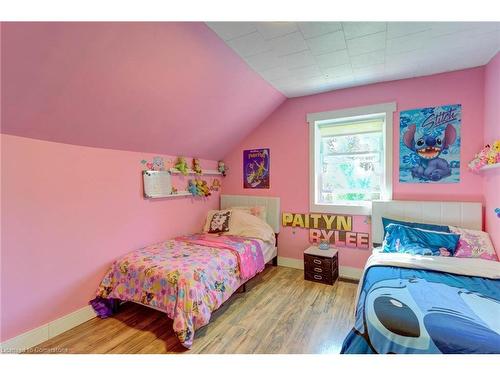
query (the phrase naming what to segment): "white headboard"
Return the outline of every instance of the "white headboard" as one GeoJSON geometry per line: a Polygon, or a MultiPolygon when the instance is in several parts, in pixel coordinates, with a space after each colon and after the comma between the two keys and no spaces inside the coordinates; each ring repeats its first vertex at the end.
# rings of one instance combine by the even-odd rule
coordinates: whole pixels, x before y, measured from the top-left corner
{"type": "Polygon", "coordinates": [[[243,195],[220,195],[220,208],[225,209],[236,206],[265,206],[267,213],[267,222],[273,229],[275,233],[279,233],[280,229],[280,198],[276,197],[245,196],[243,195]]]}
{"type": "Polygon", "coordinates": [[[382,217],[392,218],[398,220],[447,225],[451,225],[469,229],[482,230],[482,204],[478,202],[451,202],[429,201],[373,201],[372,206],[372,243],[379,244],[383,242],[383,234],[382,217]]]}

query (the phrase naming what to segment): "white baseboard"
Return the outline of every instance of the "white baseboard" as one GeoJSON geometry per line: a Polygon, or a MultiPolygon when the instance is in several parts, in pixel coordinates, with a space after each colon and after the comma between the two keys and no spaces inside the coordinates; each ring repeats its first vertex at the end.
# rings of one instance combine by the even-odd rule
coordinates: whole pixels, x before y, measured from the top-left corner
{"type": "Polygon", "coordinates": [[[88,305],[67,315],[17,336],[10,339],[0,344],[1,353],[5,354],[9,353],[10,354],[18,353],[37,345],[54,337],[91,319],[97,316],[96,314],[91,306],[88,305]]]}
{"type": "MultiPolygon", "coordinates": [[[[363,269],[343,266],[339,266],[339,276],[342,278],[359,281],[363,273],[363,269]]],[[[278,265],[281,266],[298,269],[304,269],[304,265],[303,260],[299,259],[283,257],[278,256],[278,265]]]]}

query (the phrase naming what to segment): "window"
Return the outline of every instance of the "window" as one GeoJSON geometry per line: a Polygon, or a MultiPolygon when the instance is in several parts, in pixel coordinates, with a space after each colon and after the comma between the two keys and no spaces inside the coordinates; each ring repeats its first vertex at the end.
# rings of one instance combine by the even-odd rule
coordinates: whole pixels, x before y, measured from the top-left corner
{"type": "Polygon", "coordinates": [[[392,196],[392,116],[395,109],[395,103],[386,104],[328,112],[309,114],[308,119],[310,126],[311,164],[310,208],[311,212],[326,212],[346,214],[371,214],[371,200],[390,200],[392,196]]]}

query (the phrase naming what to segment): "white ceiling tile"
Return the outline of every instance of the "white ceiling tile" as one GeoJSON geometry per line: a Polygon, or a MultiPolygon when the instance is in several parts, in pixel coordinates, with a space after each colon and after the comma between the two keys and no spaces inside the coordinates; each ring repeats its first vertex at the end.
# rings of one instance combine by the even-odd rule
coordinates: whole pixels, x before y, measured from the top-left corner
{"type": "Polygon", "coordinates": [[[264,78],[269,80],[278,79],[285,77],[290,76],[289,69],[283,66],[279,66],[277,67],[261,71],[260,73],[264,78]]]}
{"type": "Polygon", "coordinates": [[[321,71],[317,65],[310,65],[312,66],[308,66],[289,70],[292,77],[298,78],[299,79],[317,77],[323,76],[322,72],[321,71]]]}
{"type": "Polygon", "coordinates": [[[498,23],[490,22],[435,22],[431,24],[432,36],[446,35],[451,34],[474,30],[480,33],[487,32],[492,32],[498,29],[498,23]]]}
{"type": "Polygon", "coordinates": [[[343,65],[342,65],[325,69],[323,69],[323,72],[329,77],[333,77],[348,76],[353,74],[352,68],[350,64],[345,64],[343,65]]]}
{"type": "Polygon", "coordinates": [[[387,22],[387,39],[397,38],[403,36],[431,29],[433,23],[429,22],[387,22]]]}
{"type": "Polygon", "coordinates": [[[246,58],[247,62],[253,68],[257,70],[264,70],[272,68],[279,66],[282,62],[281,60],[277,55],[274,50],[269,51],[250,56],[246,58]]]}
{"type": "Polygon", "coordinates": [[[260,33],[256,32],[240,37],[238,37],[227,41],[227,44],[233,48],[237,53],[244,57],[246,57],[265,52],[272,50],[272,46],[268,42],[264,40],[260,33]]]}
{"type": "Polygon", "coordinates": [[[378,50],[385,48],[386,42],[386,31],[374,34],[373,34],[358,38],[347,40],[348,53],[352,56],[358,55],[378,50]]]}
{"type": "Polygon", "coordinates": [[[347,48],[346,47],[343,31],[337,31],[309,39],[306,40],[307,44],[311,50],[314,55],[317,55],[347,48]]]}
{"type": "Polygon", "coordinates": [[[281,57],[282,60],[284,60],[284,65],[289,68],[296,68],[313,65],[317,62],[309,50],[303,51],[287,55],[281,57]]]}
{"type": "Polygon", "coordinates": [[[298,25],[305,39],[306,39],[337,31],[342,29],[342,26],[340,22],[299,22],[298,25]]]}
{"type": "Polygon", "coordinates": [[[386,22],[344,22],[342,23],[344,34],[346,39],[351,39],[372,34],[378,33],[386,30],[386,22]]]}
{"type": "Polygon", "coordinates": [[[298,28],[295,22],[255,22],[257,29],[266,40],[271,39],[298,31],[298,28]]]}
{"type": "Polygon", "coordinates": [[[351,60],[351,64],[353,68],[360,68],[373,65],[383,64],[385,61],[385,49],[381,49],[383,50],[379,50],[360,55],[352,56],[350,60],[351,60]]]}
{"type": "Polygon", "coordinates": [[[255,23],[251,22],[207,22],[207,25],[219,35],[225,41],[257,31],[255,23]]]}
{"type": "Polygon", "coordinates": [[[316,60],[320,68],[326,68],[350,63],[350,59],[346,48],[343,50],[336,51],[316,56],[316,60]]]}
{"type": "Polygon", "coordinates": [[[355,77],[355,78],[359,79],[360,78],[369,78],[376,77],[381,74],[385,73],[385,64],[377,64],[379,65],[375,65],[359,68],[353,68],[353,73],[355,77]]]}
{"type": "Polygon", "coordinates": [[[276,55],[281,56],[289,54],[306,50],[308,48],[300,32],[293,32],[295,33],[288,34],[284,36],[275,38],[268,42],[271,43],[273,50],[278,54],[276,55]]]}
{"type": "Polygon", "coordinates": [[[415,50],[425,47],[429,41],[431,33],[429,29],[424,31],[418,32],[413,34],[407,35],[400,37],[387,40],[387,54],[394,54],[408,51],[415,50]]]}

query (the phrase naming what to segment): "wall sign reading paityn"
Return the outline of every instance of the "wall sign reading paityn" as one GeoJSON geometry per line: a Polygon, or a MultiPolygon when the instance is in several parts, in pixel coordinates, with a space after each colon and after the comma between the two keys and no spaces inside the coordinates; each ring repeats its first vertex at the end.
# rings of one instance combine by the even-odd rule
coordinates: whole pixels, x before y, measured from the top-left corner
{"type": "Polygon", "coordinates": [[[352,216],[324,214],[316,213],[305,214],[295,213],[282,213],[282,225],[285,226],[309,229],[309,239],[311,243],[316,244],[325,241],[340,247],[355,247],[365,249],[369,248],[369,233],[360,233],[353,231],[353,220],[352,216]]]}
{"type": "Polygon", "coordinates": [[[244,188],[257,189],[269,189],[270,185],[270,150],[267,148],[263,149],[243,150],[243,168],[244,188]]]}
{"type": "Polygon", "coordinates": [[[460,179],[460,150],[461,138],[460,134],[461,118],[461,104],[456,104],[402,111],[400,115],[400,182],[405,183],[458,183],[460,179]]]}

